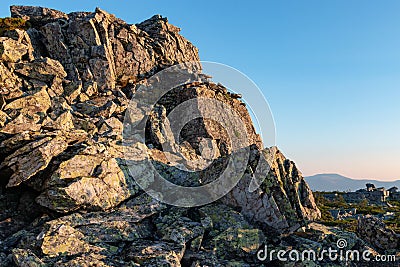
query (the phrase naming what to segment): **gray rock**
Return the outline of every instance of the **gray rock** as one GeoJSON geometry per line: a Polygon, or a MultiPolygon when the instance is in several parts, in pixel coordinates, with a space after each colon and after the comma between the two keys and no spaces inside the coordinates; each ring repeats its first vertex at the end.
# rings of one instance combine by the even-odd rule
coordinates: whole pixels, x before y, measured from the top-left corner
{"type": "Polygon", "coordinates": [[[383,251],[391,250],[392,251],[398,251],[400,248],[400,235],[390,229],[386,227],[385,223],[380,219],[370,215],[359,217],[358,222],[357,232],[360,237],[377,249],[383,251]]]}
{"type": "Polygon", "coordinates": [[[67,17],[65,14],[59,11],[53,9],[33,6],[12,6],[10,7],[11,15],[12,17],[17,18],[21,18],[26,20],[39,21],[46,21],[55,19],[62,18],[66,19],[67,17]]]}
{"type": "MultiPolygon", "coordinates": [[[[170,24],[166,18],[156,16],[136,25],[131,25],[98,8],[93,12],[78,12],[67,14],[51,9],[39,7],[13,6],[10,11],[13,17],[29,20],[30,29],[7,31],[0,39],[0,238],[0,264],[29,266],[259,266],[254,261],[255,254],[261,245],[270,239],[288,241],[293,231],[320,216],[311,191],[293,162],[287,160],[277,148],[264,149],[260,136],[256,133],[249,114],[239,95],[229,93],[224,86],[210,82],[207,76],[198,72],[201,68],[199,63],[194,64],[189,72],[180,75],[194,77],[196,82],[178,87],[162,97],[151,89],[150,77],[161,70],[179,63],[199,61],[197,48],[179,34],[180,29],[170,24]],[[225,167],[226,159],[245,148],[249,148],[250,160],[239,164],[246,171],[232,191],[216,203],[194,208],[167,207],[145,193],[137,184],[137,180],[155,183],[154,170],[141,166],[130,172],[129,167],[148,160],[170,181],[181,186],[201,186],[216,179],[225,167]],[[175,121],[166,119],[174,107],[193,99],[196,114],[204,115],[210,112],[229,124],[238,125],[235,136],[247,136],[248,141],[232,143],[230,137],[220,124],[208,119],[195,119],[184,125],[179,136],[170,133],[175,121]],[[271,170],[265,173],[258,189],[249,192],[260,153],[269,159],[271,170]],[[218,101],[236,112],[241,118],[241,124],[231,122],[226,113],[213,106],[204,106],[202,98],[218,101]],[[129,98],[138,93],[140,85],[148,86],[149,90],[144,92],[150,99],[160,97],[156,107],[149,107],[146,101],[129,102],[129,98]],[[141,140],[129,126],[139,124],[147,125],[147,140],[141,140]],[[132,131],[133,138],[124,141],[121,134],[125,131],[132,131]],[[131,125],[123,125],[124,117],[131,125]],[[142,120],[150,114],[148,122],[142,120]]],[[[291,243],[317,247],[321,244],[311,238],[306,239],[292,238],[291,243]]],[[[179,192],[174,193],[179,200],[179,192]]]]}

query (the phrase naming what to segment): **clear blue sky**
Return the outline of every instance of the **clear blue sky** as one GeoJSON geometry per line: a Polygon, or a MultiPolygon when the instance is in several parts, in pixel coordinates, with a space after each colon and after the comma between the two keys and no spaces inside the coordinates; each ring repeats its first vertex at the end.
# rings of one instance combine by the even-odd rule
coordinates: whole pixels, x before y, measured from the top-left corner
{"type": "Polygon", "coordinates": [[[269,102],[274,115],[277,129],[277,144],[283,152],[297,163],[305,175],[330,172],[338,173],[356,178],[373,178],[385,180],[400,179],[400,14],[400,1],[392,0],[381,1],[347,0],[323,1],[319,0],[289,1],[149,1],[48,1],[0,0],[0,16],[9,16],[8,6],[12,4],[39,5],[55,8],[65,12],[82,10],[93,11],[96,5],[131,23],[137,23],[158,13],[168,17],[170,22],[182,28],[182,34],[199,47],[201,59],[223,63],[239,69],[253,79],[263,91],[269,102]]]}

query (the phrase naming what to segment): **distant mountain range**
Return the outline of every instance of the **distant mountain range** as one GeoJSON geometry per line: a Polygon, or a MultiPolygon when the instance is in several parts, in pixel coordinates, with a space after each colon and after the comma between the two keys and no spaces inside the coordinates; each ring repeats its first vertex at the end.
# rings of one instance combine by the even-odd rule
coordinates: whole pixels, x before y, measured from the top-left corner
{"type": "Polygon", "coordinates": [[[362,188],[366,188],[366,183],[371,183],[378,187],[384,187],[388,189],[394,186],[398,187],[400,190],[400,180],[387,182],[375,180],[369,180],[365,179],[361,180],[345,177],[338,174],[317,174],[317,175],[306,177],[305,178],[310,187],[314,191],[355,191],[362,188]]]}

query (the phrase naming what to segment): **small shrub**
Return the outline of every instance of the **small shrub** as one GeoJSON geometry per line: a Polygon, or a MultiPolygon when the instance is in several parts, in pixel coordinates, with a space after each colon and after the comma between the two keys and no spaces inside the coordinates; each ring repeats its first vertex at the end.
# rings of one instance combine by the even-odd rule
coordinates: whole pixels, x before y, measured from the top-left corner
{"type": "Polygon", "coordinates": [[[0,36],[3,36],[4,32],[17,29],[23,29],[25,30],[29,28],[30,27],[29,22],[20,18],[0,18],[0,36]]]}

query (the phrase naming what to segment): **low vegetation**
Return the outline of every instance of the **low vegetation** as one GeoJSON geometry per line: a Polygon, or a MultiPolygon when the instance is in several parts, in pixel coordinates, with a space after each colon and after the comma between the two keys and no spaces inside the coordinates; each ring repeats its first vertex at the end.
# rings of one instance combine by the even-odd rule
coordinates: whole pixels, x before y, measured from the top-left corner
{"type": "Polygon", "coordinates": [[[387,212],[393,212],[395,217],[388,219],[384,220],[387,226],[400,234],[400,202],[396,201],[389,201],[385,204],[380,205],[374,204],[369,203],[368,200],[364,200],[359,203],[347,203],[342,196],[341,192],[333,192],[338,196],[333,200],[329,200],[323,196],[326,194],[332,194],[332,192],[314,192],[314,196],[317,204],[320,210],[321,210],[322,216],[319,223],[329,226],[334,226],[339,227],[345,230],[355,232],[357,228],[357,219],[352,217],[341,219],[336,219],[331,215],[330,210],[349,210],[353,208],[357,208],[357,214],[362,215],[376,215],[384,214],[387,212]]]}
{"type": "Polygon", "coordinates": [[[18,29],[28,29],[30,26],[29,22],[20,18],[0,18],[0,36],[3,36],[6,31],[8,31],[18,29]]]}

